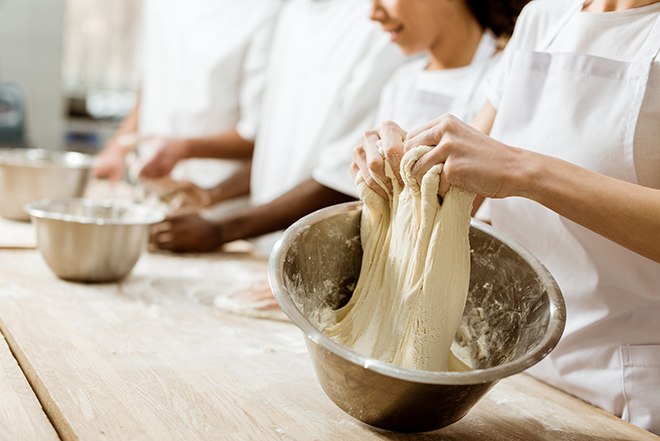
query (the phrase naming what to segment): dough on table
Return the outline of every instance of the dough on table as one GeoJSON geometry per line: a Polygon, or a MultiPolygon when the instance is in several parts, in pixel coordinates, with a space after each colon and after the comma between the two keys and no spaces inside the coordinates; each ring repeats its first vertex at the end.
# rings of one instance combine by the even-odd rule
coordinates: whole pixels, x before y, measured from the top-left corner
{"type": "Polygon", "coordinates": [[[465,370],[470,369],[451,353],[451,346],[460,323],[468,292],[470,269],[469,226],[474,194],[456,186],[451,187],[441,203],[437,191],[442,164],[436,165],[426,173],[420,186],[411,172],[412,166],[431,147],[419,147],[408,152],[401,161],[401,174],[406,186],[399,184],[386,160],[386,174],[392,181],[393,189],[386,200],[368,187],[362,179],[357,179],[358,191],[364,203],[361,224],[361,238],[364,252],[359,280],[350,301],[340,309],[326,312],[322,319],[322,331],[341,344],[363,355],[407,368],[431,371],[465,370]]]}

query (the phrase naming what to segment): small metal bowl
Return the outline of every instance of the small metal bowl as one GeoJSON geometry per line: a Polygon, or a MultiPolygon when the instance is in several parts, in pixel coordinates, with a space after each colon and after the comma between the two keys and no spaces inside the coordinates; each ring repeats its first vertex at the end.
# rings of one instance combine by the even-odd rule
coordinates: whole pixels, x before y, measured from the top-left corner
{"type": "Polygon", "coordinates": [[[565,323],[565,305],[557,284],[545,267],[524,248],[486,224],[473,220],[470,228],[471,262],[470,288],[461,326],[455,337],[454,347],[466,354],[475,370],[466,372],[431,372],[404,368],[360,355],[329,338],[315,326],[320,309],[339,307],[348,301],[359,275],[362,256],[360,236],[361,203],[346,203],[320,210],[305,217],[287,229],[274,248],[269,261],[269,280],[275,296],[283,311],[302,331],[321,386],[333,402],[356,419],[380,428],[403,432],[422,432],[442,428],[462,418],[498,380],[520,372],[539,362],[553,349],[561,337],[565,323]]]}
{"type": "Polygon", "coordinates": [[[13,220],[28,221],[30,217],[22,210],[25,204],[45,198],[81,197],[84,193],[92,170],[94,159],[91,155],[76,152],[54,151],[38,149],[16,148],[8,149],[3,147],[0,151],[0,216],[13,220]]]}
{"type": "Polygon", "coordinates": [[[81,198],[71,198],[58,200],[46,199],[28,204],[24,208],[36,225],[38,247],[45,261],[58,277],[67,280],[89,282],[106,282],[119,280],[128,274],[137,262],[147,244],[150,226],[163,220],[164,214],[149,206],[121,201],[98,201],[81,198]]]}

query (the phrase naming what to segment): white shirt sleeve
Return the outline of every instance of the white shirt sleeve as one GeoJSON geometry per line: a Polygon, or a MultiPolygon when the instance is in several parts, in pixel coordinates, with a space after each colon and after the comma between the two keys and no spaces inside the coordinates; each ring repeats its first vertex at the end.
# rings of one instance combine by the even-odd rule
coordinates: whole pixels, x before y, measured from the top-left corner
{"type": "Polygon", "coordinates": [[[240,109],[239,121],[236,125],[236,130],[243,139],[253,141],[256,137],[262,106],[262,102],[267,76],[267,68],[271,46],[279,9],[274,9],[273,13],[265,19],[263,23],[252,39],[243,64],[243,75],[239,97],[240,109]]]}
{"type": "Polygon", "coordinates": [[[362,61],[356,68],[350,81],[343,90],[343,98],[342,111],[338,113],[338,124],[333,132],[338,135],[329,141],[321,150],[318,164],[312,173],[312,178],[321,184],[340,192],[358,198],[357,190],[352,176],[350,172],[350,166],[353,160],[353,150],[361,141],[363,132],[375,128],[378,123],[376,119],[378,106],[383,87],[398,67],[405,61],[405,57],[398,48],[385,39],[386,35],[381,34],[374,48],[362,61]]]}

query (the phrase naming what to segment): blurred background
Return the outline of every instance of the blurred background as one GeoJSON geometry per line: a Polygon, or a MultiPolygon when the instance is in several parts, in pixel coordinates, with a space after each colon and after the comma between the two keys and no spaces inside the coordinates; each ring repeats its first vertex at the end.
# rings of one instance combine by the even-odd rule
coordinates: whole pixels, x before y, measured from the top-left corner
{"type": "Polygon", "coordinates": [[[0,0],[0,145],[25,146],[48,149],[66,149],[93,153],[101,149],[106,141],[114,132],[120,121],[134,105],[139,80],[135,61],[138,48],[141,0],[0,0]]]}

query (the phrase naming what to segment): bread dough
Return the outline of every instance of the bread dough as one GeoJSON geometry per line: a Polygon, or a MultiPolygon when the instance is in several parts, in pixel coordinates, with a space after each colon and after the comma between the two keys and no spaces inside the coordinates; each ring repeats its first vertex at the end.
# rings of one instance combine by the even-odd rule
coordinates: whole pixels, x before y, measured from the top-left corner
{"type": "Polygon", "coordinates": [[[420,186],[411,172],[412,166],[431,147],[419,147],[408,152],[401,161],[401,174],[406,186],[400,185],[386,161],[386,174],[392,180],[393,188],[388,199],[383,198],[366,186],[362,178],[357,181],[359,194],[364,203],[361,224],[361,236],[364,252],[360,276],[352,298],[344,307],[326,314],[323,320],[323,331],[333,339],[363,355],[404,367],[429,371],[465,370],[464,366],[451,354],[451,346],[460,323],[468,291],[470,268],[469,228],[471,211],[474,194],[456,186],[451,187],[441,204],[437,192],[442,164],[434,166],[425,175],[420,186]]]}

